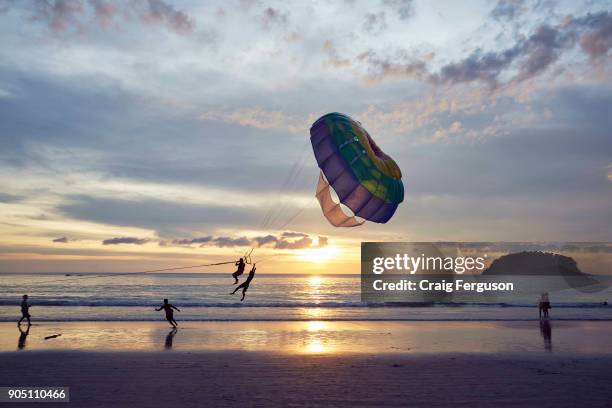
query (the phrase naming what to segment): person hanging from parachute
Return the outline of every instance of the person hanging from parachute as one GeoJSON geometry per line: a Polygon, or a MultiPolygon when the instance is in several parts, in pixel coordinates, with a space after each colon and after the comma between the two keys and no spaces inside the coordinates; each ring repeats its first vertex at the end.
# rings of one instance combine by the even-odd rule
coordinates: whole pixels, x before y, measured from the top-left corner
{"type": "Polygon", "coordinates": [[[244,301],[246,293],[249,288],[250,284],[254,277],[256,270],[256,264],[253,264],[252,268],[248,275],[246,280],[244,282],[234,289],[234,291],[230,293],[231,295],[235,294],[238,290],[242,289],[242,296],[241,301],[244,301]]]}
{"type": "Polygon", "coordinates": [[[241,257],[235,264],[237,266],[237,270],[232,274],[235,280],[234,285],[238,283],[238,277],[244,273],[245,267],[245,263],[244,258],[241,257]]]}
{"type": "Polygon", "coordinates": [[[237,269],[232,275],[235,280],[234,285],[238,283],[238,277],[243,274],[246,266],[246,264],[250,264],[252,263],[251,258],[254,248],[253,249],[252,247],[250,251],[245,253],[239,260],[235,262],[236,267],[237,265],[237,269]]]}
{"type": "Polygon", "coordinates": [[[397,208],[404,198],[404,189],[401,170],[394,160],[383,152],[360,123],[346,115],[334,112],[325,115],[314,122],[310,130],[310,139],[316,160],[321,171],[316,192],[316,197],[327,220],[336,227],[352,227],[359,226],[366,222],[385,223],[391,219],[397,208]],[[337,196],[338,200],[333,199],[332,191],[337,196]]]}

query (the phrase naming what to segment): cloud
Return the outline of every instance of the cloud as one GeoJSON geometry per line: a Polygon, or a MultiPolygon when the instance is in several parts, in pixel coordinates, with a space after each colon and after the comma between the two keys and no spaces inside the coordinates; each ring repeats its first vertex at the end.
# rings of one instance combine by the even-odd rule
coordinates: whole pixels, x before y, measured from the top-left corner
{"type": "MultiPolygon", "coordinates": [[[[213,241],[215,239],[211,236],[203,236],[205,237],[201,237],[190,239],[179,239],[171,241],[172,244],[183,246],[188,246],[194,244],[203,244],[208,243],[213,241]]],[[[160,241],[161,246],[167,245],[167,241],[160,241]]]]}
{"type": "Polygon", "coordinates": [[[165,25],[174,31],[181,34],[186,34],[192,32],[194,28],[194,21],[184,12],[176,9],[171,5],[159,0],[148,0],[146,1],[141,1],[133,2],[133,7],[137,10],[136,13],[144,22],[148,23],[165,25]]]}
{"type": "Polygon", "coordinates": [[[80,33],[85,31],[91,22],[89,18],[92,14],[95,22],[102,28],[106,28],[120,18],[129,24],[133,19],[147,24],[165,26],[169,29],[179,34],[188,34],[194,30],[195,24],[193,20],[188,14],[161,0],[132,0],[128,2],[114,2],[106,0],[24,0],[5,4],[5,11],[10,7],[25,12],[26,20],[43,23],[52,33],[59,34],[73,32],[80,33]]]}
{"type": "Polygon", "coordinates": [[[479,81],[487,84],[492,88],[496,88],[502,83],[519,83],[538,76],[559,60],[563,53],[573,49],[579,38],[582,50],[591,57],[598,57],[606,54],[612,46],[612,16],[607,12],[591,13],[579,18],[569,18],[555,26],[543,24],[538,27],[528,36],[519,38],[514,45],[500,51],[484,52],[480,49],[476,49],[463,59],[445,64],[436,72],[428,71],[427,60],[412,57],[405,51],[401,51],[393,58],[378,56],[376,52],[369,50],[357,56],[358,60],[366,63],[369,71],[366,78],[370,80],[379,80],[396,77],[419,79],[434,85],[440,84],[449,85],[479,81]]]}
{"type": "MultiPolygon", "coordinates": [[[[34,1],[30,3],[33,9],[30,20],[42,22],[47,25],[50,30],[54,32],[64,32],[70,29],[74,29],[80,32],[84,27],[83,23],[78,19],[84,12],[85,8],[81,1],[77,0],[56,0],[54,1],[34,1]]],[[[22,4],[29,3],[25,0],[22,4]]]]}
{"type": "Polygon", "coordinates": [[[159,241],[160,246],[184,246],[199,245],[200,247],[213,246],[221,248],[226,247],[231,247],[242,246],[246,247],[251,245],[251,240],[245,237],[231,238],[232,237],[222,236],[216,237],[208,235],[209,236],[205,236],[189,239],[177,239],[169,241],[165,240],[159,241]]]}
{"type": "Polygon", "coordinates": [[[281,236],[284,238],[285,238],[305,237],[309,235],[304,233],[299,232],[285,231],[287,232],[283,232],[281,236]]]}
{"type": "Polygon", "coordinates": [[[213,240],[214,244],[218,247],[237,247],[235,246],[243,247],[251,245],[251,241],[245,237],[234,238],[222,236],[223,237],[218,237],[213,240]]]}
{"type": "Polygon", "coordinates": [[[438,74],[430,75],[428,79],[432,82],[439,83],[455,84],[465,82],[470,82],[478,80],[491,84],[495,84],[500,73],[510,65],[519,53],[517,47],[500,52],[489,52],[483,55],[478,50],[463,60],[445,65],[440,70],[438,74]]]}
{"type": "Polygon", "coordinates": [[[272,26],[279,25],[287,25],[289,18],[289,14],[280,11],[271,7],[267,7],[263,12],[261,19],[262,26],[268,31],[272,26]]]}
{"type": "Polygon", "coordinates": [[[270,111],[256,106],[256,108],[241,108],[233,110],[211,110],[200,114],[199,119],[207,121],[218,121],[228,123],[233,123],[258,129],[286,129],[295,133],[300,133],[309,128],[313,120],[313,114],[307,117],[292,115],[279,111],[270,111]]]}
{"type": "Polygon", "coordinates": [[[426,62],[409,56],[404,52],[401,51],[393,58],[388,59],[377,56],[379,55],[373,50],[369,50],[362,53],[357,56],[358,61],[366,62],[369,71],[366,79],[370,81],[376,81],[384,79],[397,77],[401,78],[405,77],[417,79],[422,79],[426,78],[428,74],[426,62]]]}
{"type": "Polygon", "coordinates": [[[413,16],[414,14],[413,0],[383,0],[383,5],[387,6],[397,13],[400,20],[406,20],[413,16]]]}
{"type": "Polygon", "coordinates": [[[590,18],[590,23],[593,28],[592,31],[584,33],[580,40],[580,44],[583,50],[592,58],[600,57],[606,55],[612,46],[612,15],[608,12],[595,15],[590,18]]]}
{"type": "Polygon", "coordinates": [[[4,0],[0,1],[0,15],[9,11],[11,6],[12,0],[4,0]]]}
{"type": "Polygon", "coordinates": [[[478,49],[463,60],[443,66],[438,73],[430,75],[428,79],[431,83],[454,84],[478,81],[487,83],[492,87],[498,87],[500,76],[508,71],[511,76],[510,82],[521,82],[531,78],[543,72],[558,59],[563,51],[571,48],[575,42],[575,32],[565,26],[552,27],[547,25],[541,25],[530,36],[511,47],[501,51],[494,51],[483,53],[478,49]]]}
{"type": "Polygon", "coordinates": [[[52,240],[52,242],[59,243],[68,243],[69,241],[69,240],[66,236],[58,238],[52,240]]]}
{"type": "Polygon", "coordinates": [[[151,241],[151,240],[146,238],[126,237],[115,237],[117,238],[106,239],[102,241],[103,246],[104,245],[110,245],[129,244],[142,245],[147,243],[151,241]]]}
{"type": "Polygon", "coordinates": [[[364,30],[369,33],[375,35],[380,33],[385,30],[387,26],[384,12],[380,12],[376,13],[367,13],[365,16],[365,20],[363,26],[364,30]]]}
{"type": "Polygon", "coordinates": [[[313,240],[309,237],[303,237],[296,240],[291,241],[282,239],[276,242],[274,248],[279,249],[301,249],[311,247],[313,240]]]}
{"type": "Polygon", "coordinates": [[[324,247],[328,245],[328,237],[322,236],[318,236],[318,246],[320,247],[324,247]]]}
{"type": "Polygon", "coordinates": [[[574,43],[574,36],[573,32],[558,28],[543,25],[522,44],[517,47],[519,60],[518,64],[519,74],[513,79],[519,82],[533,77],[544,71],[560,57],[562,51],[566,50],[572,47],[574,43]]]}
{"type": "Polygon", "coordinates": [[[322,49],[323,53],[327,55],[327,64],[337,68],[344,67],[351,65],[351,60],[347,58],[341,58],[332,40],[326,40],[323,45],[322,49]]]}
{"type": "Polygon", "coordinates": [[[117,5],[110,2],[106,0],[90,0],[90,3],[93,8],[95,17],[99,24],[103,27],[109,26],[119,11],[119,7],[117,5]]]}
{"type": "Polygon", "coordinates": [[[6,193],[0,192],[0,203],[13,203],[18,201],[22,198],[20,196],[6,193]]]}
{"type": "Polygon", "coordinates": [[[276,243],[279,239],[275,236],[270,234],[265,236],[257,237],[253,238],[253,240],[257,245],[259,247],[272,243],[276,243]]]}
{"type": "Polygon", "coordinates": [[[528,10],[524,3],[524,0],[499,0],[491,12],[491,16],[495,19],[499,21],[511,21],[515,19],[524,13],[528,10]]]}
{"type": "Polygon", "coordinates": [[[431,141],[437,141],[447,139],[451,136],[462,133],[464,130],[461,122],[455,120],[448,129],[439,129],[432,135],[431,141]]]}
{"type": "Polygon", "coordinates": [[[200,247],[211,246],[222,248],[225,247],[260,247],[269,246],[275,249],[290,250],[300,249],[312,247],[323,247],[328,245],[328,238],[323,236],[319,236],[317,245],[313,245],[313,240],[307,233],[293,232],[283,232],[279,237],[271,234],[249,238],[245,236],[235,238],[227,236],[215,237],[211,235],[189,239],[159,240],[159,246],[184,246],[199,245],[200,247]]]}
{"type": "Polygon", "coordinates": [[[282,233],[280,237],[276,239],[274,246],[275,249],[291,249],[291,250],[308,248],[315,247],[323,247],[327,246],[328,242],[328,238],[323,236],[318,236],[318,243],[315,245],[313,245],[313,239],[307,234],[300,232],[287,231],[282,233]]]}

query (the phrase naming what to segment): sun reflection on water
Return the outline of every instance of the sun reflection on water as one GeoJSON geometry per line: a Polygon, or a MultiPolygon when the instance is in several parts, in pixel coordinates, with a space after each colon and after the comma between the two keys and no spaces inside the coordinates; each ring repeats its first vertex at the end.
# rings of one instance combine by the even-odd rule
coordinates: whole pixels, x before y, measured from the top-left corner
{"type": "Polygon", "coordinates": [[[303,314],[305,318],[312,319],[320,319],[324,316],[327,315],[327,311],[321,308],[307,308],[303,310],[303,314]]]}
{"type": "Polygon", "coordinates": [[[316,332],[325,329],[327,322],[321,321],[311,321],[307,322],[307,331],[312,332],[316,332]]]}
{"type": "Polygon", "coordinates": [[[305,337],[304,352],[314,354],[330,352],[330,350],[328,346],[325,331],[328,325],[328,322],[316,320],[305,322],[305,328],[308,333],[305,337]]]}
{"type": "Polygon", "coordinates": [[[313,338],[309,339],[306,345],[306,352],[316,354],[321,353],[325,353],[326,351],[325,347],[320,338],[313,338]]]}
{"type": "Polygon", "coordinates": [[[311,287],[319,289],[317,288],[322,284],[323,280],[323,278],[319,276],[312,276],[308,278],[308,282],[311,287]]]}

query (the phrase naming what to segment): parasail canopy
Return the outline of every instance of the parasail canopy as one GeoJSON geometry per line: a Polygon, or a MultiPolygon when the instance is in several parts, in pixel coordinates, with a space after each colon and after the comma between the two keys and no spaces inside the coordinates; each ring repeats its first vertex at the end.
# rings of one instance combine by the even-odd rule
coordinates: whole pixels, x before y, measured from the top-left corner
{"type": "Polygon", "coordinates": [[[329,113],[316,120],[310,130],[312,147],[321,172],[316,193],[324,215],[332,225],[339,227],[351,227],[363,224],[366,220],[378,223],[386,223],[393,215],[404,197],[404,191],[401,172],[395,161],[381,150],[360,123],[341,113],[329,113]],[[338,203],[332,198],[332,189],[338,197],[338,203]]]}

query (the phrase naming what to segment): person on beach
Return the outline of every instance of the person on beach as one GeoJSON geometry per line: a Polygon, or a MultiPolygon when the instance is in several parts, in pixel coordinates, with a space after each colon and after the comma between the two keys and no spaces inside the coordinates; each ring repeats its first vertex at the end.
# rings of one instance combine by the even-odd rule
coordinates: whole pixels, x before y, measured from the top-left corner
{"type": "Polygon", "coordinates": [[[237,284],[239,280],[238,281],[238,276],[242,275],[244,273],[245,267],[245,263],[243,258],[241,258],[234,264],[237,266],[237,270],[231,275],[233,276],[235,280],[234,284],[237,284]]]}
{"type": "Polygon", "coordinates": [[[539,304],[539,314],[540,318],[545,317],[543,318],[548,318],[549,316],[549,310],[551,307],[548,295],[548,293],[542,293],[541,298],[539,304]]]}
{"type": "Polygon", "coordinates": [[[168,303],[168,299],[164,299],[163,301],[164,301],[163,305],[156,309],[154,310],[159,311],[163,309],[165,312],[166,318],[173,328],[176,328],[178,325],[173,316],[174,310],[180,312],[180,309],[179,309],[173,305],[168,303]]]}
{"type": "Polygon", "coordinates": [[[27,301],[28,299],[28,295],[23,295],[21,305],[21,310],[22,316],[20,320],[18,321],[18,325],[21,325],[21,322],[25,319],[27,319],[28,326],[32,325],[31,324],[29,310],[30,306],[27,301]]]}
{"type": "Polygon", "coordinates": [[[256,268],[255,264],[253,264],[253,266],[247,277],[247,279],[234,290],[231,294],[235,294],[238,290],[242,289],[242,296],[241,301],[243,301],[245,297],[246,293],[249,288],[250,284],[253,279],[255,274],[256,268]]]}

